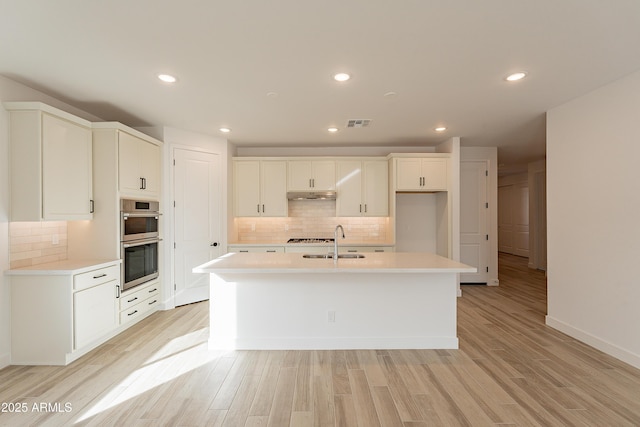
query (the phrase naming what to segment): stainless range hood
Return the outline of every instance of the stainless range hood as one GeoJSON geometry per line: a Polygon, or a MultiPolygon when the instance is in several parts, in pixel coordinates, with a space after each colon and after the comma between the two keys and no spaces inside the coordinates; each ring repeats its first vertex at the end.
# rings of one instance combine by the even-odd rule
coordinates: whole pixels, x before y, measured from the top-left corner
{"type": "Polygon", "coordinates": [[[336,200],[336,191],[320,191],[316,192],[312,191],[288,191],[287,196],[288,200],[336,200]]]}

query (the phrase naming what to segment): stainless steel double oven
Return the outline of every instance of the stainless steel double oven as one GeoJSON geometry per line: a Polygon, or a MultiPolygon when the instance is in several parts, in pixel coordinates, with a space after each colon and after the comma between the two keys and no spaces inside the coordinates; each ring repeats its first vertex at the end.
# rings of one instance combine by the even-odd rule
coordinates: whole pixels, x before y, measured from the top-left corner
{"type": "Polygon", "coordinates": [[[127,290],[158,277],[158,271],[159,253],[158,248],[160,240],[159,235],[159,223],[160,215],[158,201],[142,201],[121,199],[121,247],[122,269],[122,291],[127,290]]]}

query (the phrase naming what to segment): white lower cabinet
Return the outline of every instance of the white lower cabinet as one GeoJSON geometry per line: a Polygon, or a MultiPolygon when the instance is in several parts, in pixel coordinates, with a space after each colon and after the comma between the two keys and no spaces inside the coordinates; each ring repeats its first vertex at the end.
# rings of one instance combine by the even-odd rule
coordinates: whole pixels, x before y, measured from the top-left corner
{"type": "Polygon", "coordinates": [[[151,281],[151,282],[141,285],[121,294],[119,300],[119,318],[120,324],[125,324],[150,314],[158,308],[160,300],[159,295],[160,289],[160,285],[158,281],[151,281]]]}
{"type": "Polygon", "coordinates": [[[11,365],[66,365],[114,336],[118,328],[116,292],[120,282],[120,261],[109,263],[105,263],[69,268],[70,262],[57,267],[59,271],[39,269],[16,271],[9,270],[6,274],[10,275],[11,289],[11,365]]]}
{"type": "Polygon", "coordinates": [[[114,300],[116,291],[115,284],[111,282],[107,282],[102,284],[80,291],[74,293],[73,300],[74,350],[80,349],[88,344],[113,330],[116,326],[116,319],[113,303],[105,303],[114,300]]]}

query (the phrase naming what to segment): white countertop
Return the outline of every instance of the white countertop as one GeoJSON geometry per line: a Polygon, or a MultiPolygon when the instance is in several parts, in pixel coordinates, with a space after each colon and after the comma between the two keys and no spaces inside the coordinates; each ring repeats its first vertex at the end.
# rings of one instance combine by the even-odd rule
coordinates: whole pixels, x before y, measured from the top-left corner
{"type": "Polygon", "coordinates": [[[192,270],[196,273],[257,273],[261,274],[270,273],[459,273],[476,272],[476,268],[430,253],[416,253],[386,252],[384,253],[362,253],[366,257],[359,259],[339,259],[336,264],[333,259],[306,259],[299,253],[230,253],[197,267],[192,270]]]}
{"type": "Polygon", "coordinates": [[[97,260],[65,260],[25,267],[14,269],[6,270],[4,275],[68,275],[77,274],[109,266],[115,263],[120,264],[122,260],[118,259],[106,260],[97,260]]]}

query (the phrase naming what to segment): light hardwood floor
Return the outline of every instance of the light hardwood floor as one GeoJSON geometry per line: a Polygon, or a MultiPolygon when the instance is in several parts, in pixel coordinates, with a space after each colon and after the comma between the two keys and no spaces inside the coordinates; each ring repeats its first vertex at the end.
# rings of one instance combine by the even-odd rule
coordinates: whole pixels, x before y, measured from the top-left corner
{"type": "Polygon", "coordinates": [[[194,304],[151,316],[68,367],[11,366],[0,371],[0,403],[26,405],[27,413],[0,413],[0,424],[12,426],[34,425],[183,426],[405,426],[482,426],[505,425],[532,426],[640,426],[640,371],[545,326],[546,292],[544,274],[527,269],[524,258],[500,255],[500,287],[463,286],[463,297],[458,300],[460,350],[264,351],[209,352],[206,348],[208,315],[208,303],[194,304]]]}

